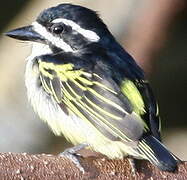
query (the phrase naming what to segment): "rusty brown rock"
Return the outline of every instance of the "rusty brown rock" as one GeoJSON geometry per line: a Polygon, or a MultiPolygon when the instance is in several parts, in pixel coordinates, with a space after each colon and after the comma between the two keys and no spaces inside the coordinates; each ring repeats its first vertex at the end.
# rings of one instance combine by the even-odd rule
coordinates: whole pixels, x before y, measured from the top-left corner
{"type": "Polygon", "coordinates": [[[148,180],[156,180],[154,179],[165,180],[169,179],[172,180],[187,180],[187,162],[181,163],[179,166],[177,171],[173,173],[165,172],[161,171],[146,161],[140,161],[136,162],[137,170],[135,177],[134,178],[131,168],[127,159],[121,160],[110,160],[105,157],[88,157],[80,159],[82,164],[86,171],[86,173],[82,174],[73,163],[68,160],[68,159],[57,156],[51,155],[41,154],[35,155],[31,155],[24,153],[20,154],[10,153],[0,153],[0,179],[3,180],[58,180],[77,180],[82,179],[105,180],[120,180],[127,179],[148,180]]]}

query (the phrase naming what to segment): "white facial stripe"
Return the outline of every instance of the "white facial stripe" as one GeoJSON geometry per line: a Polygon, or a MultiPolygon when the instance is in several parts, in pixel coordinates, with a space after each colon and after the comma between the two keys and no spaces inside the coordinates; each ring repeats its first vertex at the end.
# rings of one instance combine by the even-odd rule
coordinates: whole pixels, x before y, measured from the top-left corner
{"type": "Polygon", "coordinates": [[[47,31],[45,27],[44,27],[40,24],[38,22],[34,22],[32,23],[33,27],[34,31],[35,31],[42,36],[47,40],[51,42],[51,43],[57,47],[61,48],[62,49],[67,52],[73,52],[73,49],[70,47],[72,46],[70,46],[61,39],[52,35],[52,34],[47,31]]]}
{"type": "Polygon", "coordinates": [[[79,26],[79,25],[74,22],[73,21],[61,18],[59,18],[54,20],[51,22],[56,23],[60,23],[60,22],[64,23],[64,24],[72,27],[72,29],[76,31],[82,35],[90,41],[95,42],[99,41],[100,37],[94,32],[93,31],[84,29],[79,26]]]}

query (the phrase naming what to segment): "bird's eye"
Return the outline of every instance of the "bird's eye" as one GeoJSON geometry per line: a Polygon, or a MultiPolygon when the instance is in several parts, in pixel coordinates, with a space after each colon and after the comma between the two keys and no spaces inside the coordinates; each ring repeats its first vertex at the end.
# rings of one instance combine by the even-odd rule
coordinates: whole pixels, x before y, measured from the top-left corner
{"type": "Polygon", "coordinates": [[[57,35],[62,33],[64,30],[64,26],[60,24],[54,24],[51,28],[52,33],[57,34],[57,35]]]}

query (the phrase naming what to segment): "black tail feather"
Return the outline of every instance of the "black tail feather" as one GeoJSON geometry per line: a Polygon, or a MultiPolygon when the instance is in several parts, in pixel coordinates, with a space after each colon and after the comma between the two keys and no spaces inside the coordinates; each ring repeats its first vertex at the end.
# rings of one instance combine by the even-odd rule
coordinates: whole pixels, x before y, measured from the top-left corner
{"type": "Polygon", "coordinates": [[[138,145],[138,149],[140,153],[144,155],[151,163],[155,165],[160,169],[166,171],[175,171],[177,167],[178,158],[168,151],[164,145],[155,138],[153,136],[149,135],[148,136],[144,136],[140,141],[138,145]]]}

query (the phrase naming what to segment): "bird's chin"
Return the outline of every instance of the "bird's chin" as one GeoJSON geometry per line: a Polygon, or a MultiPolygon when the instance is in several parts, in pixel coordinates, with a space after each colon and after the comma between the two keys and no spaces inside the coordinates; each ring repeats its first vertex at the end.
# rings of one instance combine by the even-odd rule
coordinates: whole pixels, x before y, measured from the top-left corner
{"type": "Polygon", "coordinates": [[[30,54],[29,59],[34,59],[34,58],[42,55],[51,54],[52,52],[51,47],[50,49],[49,45],[41,43],[35,42],[31,42],[32,47],[31,56],[30,54]]]}

